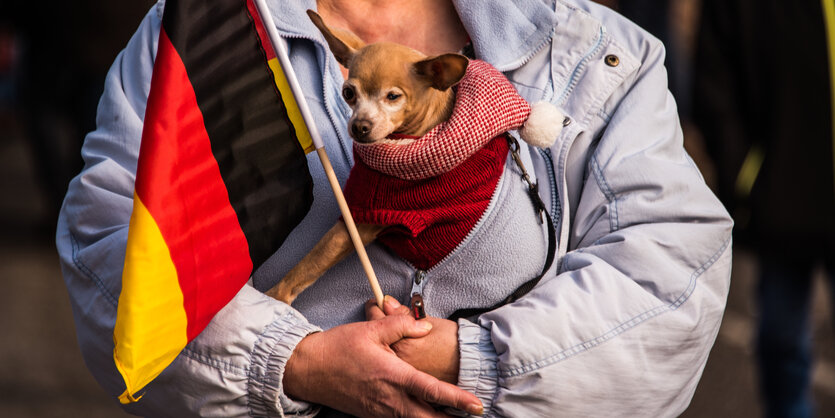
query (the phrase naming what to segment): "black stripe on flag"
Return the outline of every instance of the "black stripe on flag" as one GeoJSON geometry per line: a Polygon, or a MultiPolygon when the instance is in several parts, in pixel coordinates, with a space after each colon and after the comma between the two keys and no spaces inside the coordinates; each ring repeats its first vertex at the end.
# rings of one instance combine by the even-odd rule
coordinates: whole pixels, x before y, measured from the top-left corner
{"type": "Polygon", "coordinates": [[[168,0],[163,19],[163,27],[183,61],[195,93],[211,143],[212,152],[217,161],[232,204],[247,240],[254,269],[264,262],[283,242],[308,211],[312,203],[312,181],[308,169],[305,153],[298,141],[266,60],[266,56],[245,1],[168,0]]]}

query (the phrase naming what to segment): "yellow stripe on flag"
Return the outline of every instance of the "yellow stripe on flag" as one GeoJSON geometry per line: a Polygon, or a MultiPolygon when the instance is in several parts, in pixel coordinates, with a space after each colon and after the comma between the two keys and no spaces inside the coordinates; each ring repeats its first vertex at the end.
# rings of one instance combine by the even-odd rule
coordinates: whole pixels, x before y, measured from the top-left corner
{"type": "Polygon", "coordinates": [[[831,100],[830,100],[832,116],[831,120],[833,132],[833,178],[835,181],[835,1],[831,0],[822,0],[822,4],[824,15],[824,19],[827,36],[828,53],[829,61],[830,86],[831,100]]]}
{"type": "Polygon", "coordinates": [[[307,154],[315,149],[312,139],[289,84],[277,58],[273,58],[268,61],[269,66],[274,74],[275,82],[281,94],[287,113],[296,132],[298,141],[307,154]]]}
{"type": "Polygon", "coordinates": [[[135,402],[134,394],[153,380],[170,364],[187,344],[187,317],[183,305],[183,296],[179,285],[177,273],[168,248],[157,224],[138,196],[134,194],[134,207],[130,222],[121,293],[119,298],[114,336],[115,342],[114,357],[116,366],[126,382],[127,390],[119,398],[122,403],[135,402]]]}

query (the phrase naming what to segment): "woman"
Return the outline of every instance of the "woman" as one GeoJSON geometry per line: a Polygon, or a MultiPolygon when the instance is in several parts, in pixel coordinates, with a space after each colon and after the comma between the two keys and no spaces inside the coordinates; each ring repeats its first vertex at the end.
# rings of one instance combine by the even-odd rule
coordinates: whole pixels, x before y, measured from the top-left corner
{"type": "MultiPolygon", "coordinates": [[[[126,410],[144,415],[302,415],[347,413],[364,416],[438,416],[431,403],[494,416],[668,416],[680,414],[689,404],[719,326],[728,289],[732,221],[709,190],[684,150],[675,105],[667,90],[663,45],[623,18],[591,2],[498,1],[271,1],[275,26],[288,41],[291,58],[338,175],[344,181],[351,164],[350,141],[345,129],[349,111],[339,94],[344,75],[304,10],[317,9],[330,26],[349,29],[367,42],[386,40],[407,44],[427,54],[458,51],[471,40],[476,57],[503,71],[527,101],[550,100],[568,116],[553,148],[543,150],[522,146],[522,158],[538,179],[541,194],[556,225],[557,263],[530,292],[517,301],[471,319],[430,318],[431,331],[402,313],[414,279],[414,269],[375,245],[368,249],[387,294],[386,312],[361,304],[368,296],[357,261],[348,259],[315,284],[291,307],[262,295],[305,253],[335,220],[338,213],[318,162],[309,164],[316,188],[314,208],[277,253],[253,275],[254,288],[247,285],[161,376],[149,385],[144,398],[126,410]],[[356,286],[335,288],[350,279],[356,286]]],[[[99,128],[88,136],[84,147],[85,169],[70,186],[59,223],[57,241],[85,360],[98,381],[116,397],[124,389],[112,363],[112,332],[132,198],[134,173],[163,3],[150,12],[110,72],[99,110],[99,128]]],[[[469,300],[445,300],[441,291],[428,303],[467,306],[469,300]]],[[[511,266],[524,260],[518,257],[504,261],[511,266]]]]}

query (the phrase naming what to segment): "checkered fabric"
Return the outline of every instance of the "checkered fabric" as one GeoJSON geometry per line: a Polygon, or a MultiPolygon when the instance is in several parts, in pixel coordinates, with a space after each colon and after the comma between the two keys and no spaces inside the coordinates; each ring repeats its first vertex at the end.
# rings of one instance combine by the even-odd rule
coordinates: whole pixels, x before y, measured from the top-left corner
{"type": "Polygon", "coordinates": [[[403,137],[393,136],[383,143],[367,144],[354,143],[354,154],[370,167],[385,174],[407,180],[418,180],[433,177],[451,170],[460,164],[498,135],[520,127],[530,114],[530,106],[500,72],[484,61],[470,60],[466,73],[457,86],[455,107],[449,120],[440,124],[423,136],[415,139],[397,139],[403,137]]]}

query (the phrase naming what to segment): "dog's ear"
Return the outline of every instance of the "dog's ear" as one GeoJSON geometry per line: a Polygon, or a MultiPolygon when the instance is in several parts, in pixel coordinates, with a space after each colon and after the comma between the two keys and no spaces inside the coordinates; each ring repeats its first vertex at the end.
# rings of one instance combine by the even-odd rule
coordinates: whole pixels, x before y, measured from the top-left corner
{"type": "Polygon", "coordinates": [[[312,10],[307,10],[307,14],[311,20],[324,36],[328,44],[330,49],[340,64],[348,68],[353,57],[357,50],[365,46],[364,42],[348,30],[336,29],[331,30],[324,22],[320,15],[312,10]]]}
{"type": "Polygon", "coordinates": [[[469,61],[465,56],[458,54],[445,54],[430,58],[420,61],[414,64],[415,71],[420,76],[425,78],[429,81],[433,88],[443,91],[451,87],[461,80],[465,74],[469,61]]]}

